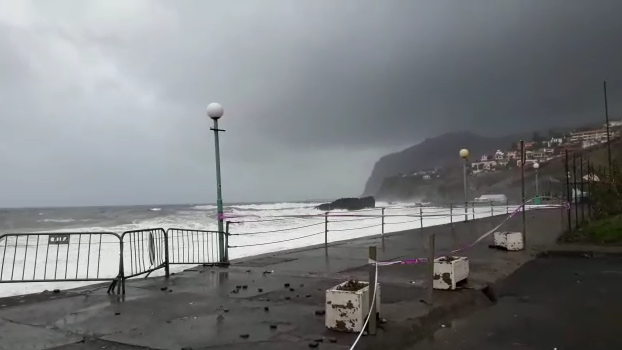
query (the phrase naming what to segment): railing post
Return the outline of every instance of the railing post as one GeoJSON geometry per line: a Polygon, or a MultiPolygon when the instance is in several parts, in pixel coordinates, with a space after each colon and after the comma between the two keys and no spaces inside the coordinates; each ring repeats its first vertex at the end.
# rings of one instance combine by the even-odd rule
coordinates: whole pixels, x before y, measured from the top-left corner
{"type": "Polygon", "coordinates": [[[490,214],[491,212],[490,216],[492,217],[494,216],[494,212],[493,203],[494,202],[490,201],[490,214]]]}
{"type": "Polygon", "coordinates": [[[471,202],[472,212],[472,220],[475,220],[475,202],[471,202]]]}
{"type": "Polygon", "coordinates": [[[169,230],[165,231],[163,229],[164,235],[164,254],[165,264],[164,269],[165,267],[165,277],[169,279],[170,273],[170,269],[169,252],[168,231],[169,230]]]}
{"type": "Polygon", "coordinates": [[[424,226],[423,223],[423,211],[422,207],[419,208],[420,222],[420,226],[423,231],[424,226]]]}
{"type": "MultiPolygon", "coordinates": [[[[219,238],[219,253],[220,263],[226,263],[225,257],[226,255],[226,248],[225,244],[226,240],[225,236],[226,236],[224,229],[222,225],[219,225],[219,230],[218,234],[219,238]]],[[[219,218],[220,221],[223,218],[219,218]]]]}
{"type": "Polygon", "coordinates": [[[426,299],[429,305],[433,305],[433,296],[434,270],[435,248],[435,236],[433,232],[428,236],[428,258],[427,295],[426,299]]]}
{"type": "Polygon", "coordinates": [[[377,299],[373,297],[376,292],[377,281],[376,280],[377,258],[377,250],[376,246],[369,246],[369,258],[370,262],[369,275],[369,305],[370,315],[368,325],[368,335],[375,335],[377,330],[377,309],[376,307],[377,299]]]}
{"type": "Polygon", "coordinates": [[[381,209],[381,235],[384,235],[385,233],[385,209],[383,206],[381,209]]]}
{"type": "Polygon", "coordinates": [[[506,199],[506,214],[509,214],[509,199],[506,199]]]}
{"type": "Polygon", "coordinates": [[[325,215],[325,249],[329,248],[328,247],[328,212],[325,212],[324,217],[325,215]]]}
{"type": "Polygon", "coordinates": [[[453,203],[450,203],[450,223],[453,224],[453,203]]]}
{"type": "Polygon", "coordinates": [[[228,256],[229,250],[228,242],[229,238],[229,235],[230,221],[226,221],[225,226],[225,262],[228,263],[229,263],[229,254],[228,256]]]}

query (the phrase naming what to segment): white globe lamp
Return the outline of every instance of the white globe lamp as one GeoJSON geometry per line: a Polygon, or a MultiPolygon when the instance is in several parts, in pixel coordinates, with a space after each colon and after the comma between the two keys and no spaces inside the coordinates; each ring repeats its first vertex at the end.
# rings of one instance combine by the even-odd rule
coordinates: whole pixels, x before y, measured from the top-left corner
{"type": "Polygon", "coordinates": [[[469,151],[466,149],[461,149],[459,153],[460,157],[464,159],[468,158],[469,156],[469,151]]]}
{"type": "Polygon", "coordinates": [[[219,119],[223,116],[224,112],[224,108],[218,103],[210,103],[207,107],[207,113],[208,117],[214,120],[218,120],[219,119]]]}
{"type": "Polygon", "coordinates": [[[535,162],[533,165],[533,168],[536,170],[540,169],[539,168],[539,163],[535,162]]]}

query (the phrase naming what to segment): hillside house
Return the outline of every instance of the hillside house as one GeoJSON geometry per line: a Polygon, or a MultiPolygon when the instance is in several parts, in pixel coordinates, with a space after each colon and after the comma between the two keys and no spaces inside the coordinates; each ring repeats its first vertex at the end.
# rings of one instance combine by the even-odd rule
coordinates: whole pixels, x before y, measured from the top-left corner
{"type": "Polygon", "coordinates": [[[506,159],[506,154],[500,150],[497,150],[494,155],[494,160],[498,161],[502,161],[506,159]]]}
{"type": "Polygon", "coordinates": [[[474,162],[471,164],[471,168],[474,174],[475,173],[480,172],[486,170],[493,170],[497,167],[497,162],[493,160],[486,160],[484,161],[474,162]]]}
{"type": "Polygon", "coordinates": [[[520,154],[520,152],[518,151],[508,151],[506,154],[507,159],[514,159],[519,158],[520,154]]]}
{"type": "Polygon", "coordinates": [[[551,139],[545,142],[544,142],[548,148],[553,148],[560,145],[564,142],[563,138],[554,138],[552,137],[551,139]]]}
{"type": "MultiPolygon", "coordinates": [[[[577,142],[593,140],[602,141],[607,139],[607,130],[603,128],[601,129],[596,129],[584,131],[580,131],[571,133],[570,138],[570,142],[577,142]]],[[[615,133],[610,130],[609,134],[610,138],[615,137],[615,133]]]]}

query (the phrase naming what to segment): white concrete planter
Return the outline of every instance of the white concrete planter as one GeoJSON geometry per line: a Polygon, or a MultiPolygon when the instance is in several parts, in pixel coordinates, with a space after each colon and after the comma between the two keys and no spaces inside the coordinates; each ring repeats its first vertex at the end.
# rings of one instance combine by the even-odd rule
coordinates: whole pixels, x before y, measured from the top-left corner
{"type": "MultiPolygon", "coordinates": [[[[348,282],[344,282],[326,291],[325,320],[325,325],[328,329],[345,332],[361,332],[366,318],[369,313],[369,305],[371,296],[369,292],[369,283],[361,281],[360,283],[365,284],[365,287],[357,291],[346,291],[336,289],[348,282]]],[[[380,314],[380,285],[377,283],[376,301],[375,299],[377,313],[380,314]]]]}
{"type": "Polygon", "coordinates": [[[469,262],[467,257],[451,256],[453,257],[442,257],[434,260],[434,274],[433,287],[434,289],[449,290],[455,290],[458,283],[468,278],[469,272],[469,262]]]}
{"type": "Polygon", "coordinates": [[[519,251],[524,249],[524,244],[522,234],[521,232],[494,232],[494,246],[503,248],[509,251],[519,251]]]}

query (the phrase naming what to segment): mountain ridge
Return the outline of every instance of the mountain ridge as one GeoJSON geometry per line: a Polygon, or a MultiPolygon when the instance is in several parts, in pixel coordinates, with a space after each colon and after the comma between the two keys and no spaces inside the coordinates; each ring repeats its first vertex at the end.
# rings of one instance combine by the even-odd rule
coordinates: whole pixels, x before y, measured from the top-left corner
{"type": "Polygon", "coordinates": [[[380,188],[384,178],[402,173],[411,173],[418,170],[457,166],[461,165],[459,154],[460,149],[465,148],[469,150],[472,159],[493,152],[498,149],[508,149],[512,143],[529,136],[531,133],[500,136],[483,136],[470,131],[460,131],[442,134],[425,140],[401,151],[385,155],[376,162],[367,181],[362,196],[375,195],[380,188]]]}

